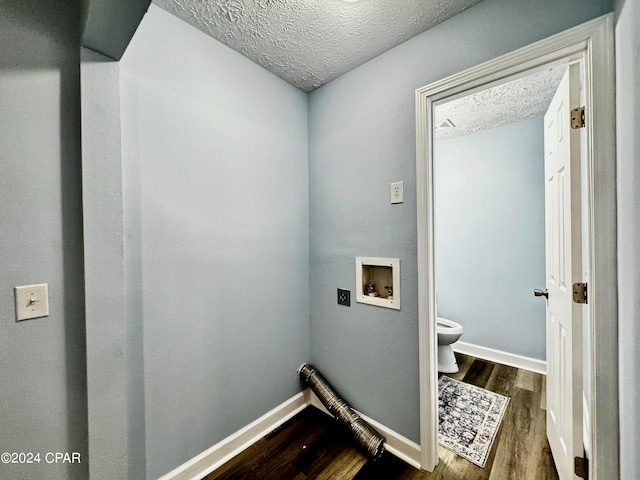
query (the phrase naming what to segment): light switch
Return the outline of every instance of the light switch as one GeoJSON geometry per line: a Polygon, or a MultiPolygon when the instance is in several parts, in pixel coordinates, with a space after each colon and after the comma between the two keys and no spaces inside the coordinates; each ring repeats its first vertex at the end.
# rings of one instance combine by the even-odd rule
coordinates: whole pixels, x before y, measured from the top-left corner
{"type": "Polygon", "coordinates": [[[15,298],[16,320],[19,321],[48,316],[49,315],[48,292],[48,284],[40,284],[36,285],[24,286],[15,287],[15,298]]]}

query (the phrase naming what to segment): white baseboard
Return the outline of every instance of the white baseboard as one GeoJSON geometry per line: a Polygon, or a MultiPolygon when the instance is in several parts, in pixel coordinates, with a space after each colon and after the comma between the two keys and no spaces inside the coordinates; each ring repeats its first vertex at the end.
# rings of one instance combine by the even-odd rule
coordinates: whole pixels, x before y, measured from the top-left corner
{"type": "Polygon", "coordinates": [[[309,405],[304,391],[291,398],[245,427],[160,478],[159,480],[199,480],[249,447],[270,432],[297,414],[309,405]]]}
{"type": "Polygon", "coordinates": [[[460,353],[476,357],[482,359],[511,366],[541,374],[546,375],[546,361],[501,351],[460,341],[452,344],[454,351],[460,353]]]}
{"type": "MultiPolygon", "coordinates": [[[[385,450],[418,469],[422,468],[420,461],[421,456],[420,446],[414,442],[363,414],[360,412],[356,411],[361,417],[381,434],[385,437],[385,450]]],[[[310,404],[321,410],[328,415],[331,415],[312,391],[307,389],[310,404]]]]}
{"type": "MultiPolygon", "coordinates": [[[[329,415],[329,413],[311,390],[305,389],[250,424],[163,476],[158,480],[199,480],[213,471],[243,451],[310,405],[314,406],[329,415]]],[[[420,446],[401,435],[358,412],[361,417],[373,427],[386,437],[385,449],[402,460],[417,468],[420,468],[420,446]]]]}
{"type": "Polygon", "coordinates": [[[421,459],[421,451],[419,445],[396,432],[388,428],[358,411],[360,416],[386,438],[385,445],[385,450],[418,469],[421,469],[420,457],[421,459]]]}

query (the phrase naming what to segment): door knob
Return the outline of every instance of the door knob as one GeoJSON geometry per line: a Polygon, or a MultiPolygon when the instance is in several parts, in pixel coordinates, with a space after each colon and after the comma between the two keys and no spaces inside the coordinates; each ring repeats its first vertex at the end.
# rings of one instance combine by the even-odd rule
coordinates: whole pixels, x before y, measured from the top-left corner
{"type": "Polygon", "coordinates": [[[539,297],[539,296],[543,296],[547,298],[548,300],[548,291],[547,289],[543,290],[539,289],[534,289],[534,296],[539,297]]]}

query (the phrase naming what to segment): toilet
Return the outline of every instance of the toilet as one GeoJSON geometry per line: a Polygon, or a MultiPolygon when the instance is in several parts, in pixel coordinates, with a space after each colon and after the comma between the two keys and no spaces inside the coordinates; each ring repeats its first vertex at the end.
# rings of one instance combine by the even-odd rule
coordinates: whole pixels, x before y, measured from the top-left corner
{"type": "Polygon", "coordinates": [[[455,356],[451,345],[460,339],[463,332],[463,327],[459,324],[451,320],[437,317],[437,328],[438,354],[438,372],[447,373],[455,373],[459,370],[455,356]]]}

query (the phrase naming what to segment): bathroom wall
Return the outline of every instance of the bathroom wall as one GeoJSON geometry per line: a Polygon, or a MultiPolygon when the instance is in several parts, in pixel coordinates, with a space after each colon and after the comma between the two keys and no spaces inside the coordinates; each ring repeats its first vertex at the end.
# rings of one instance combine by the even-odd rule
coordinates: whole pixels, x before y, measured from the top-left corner
{"type": "Polygon", "coordinates": [[[415,169],[415,89],[611,11],[611,1],[484,0],[464,12],[393,49],[309,94],[309,168],[310,184],[311,312],[310,317],[312,361],[354,406],[373,418],[415,441],[419,440],[415,169]],[[360,304],[345,307],[336,305],[336,287],[355,289],[355,256],[399,257],[401,261],[402,311],[396,311],[360,304]],[[389,205],[389,183],[404,180],[404,204],[389,205]]]}
{"type": "Polygon", "coordinates": [[[81,188],[78,5],[72,1],[45,2],[26,0],[18,2],[0,2],[0,342],[0,452],[79,452],[81,464],[48,464],[43,460],[38,464],[0,464],[0,479],[44,478],[58,480],[87,478],[87,430],[81,188]],[[49,283],[49,317],[16,322],[14,308],[14,286],[49,283]]]}
{"type": "Polygon", "coordinates": [[[619,269],[618,273],[619,291],[619,336],[620,340],[619,363],[620,406],[620,479],[635,478],[640,470],[640,458],[637,453],[640,442],[640,413],[637,407],[637,400],[640,396],[640,369],[638,364],[640,339],[640,326],[637,321],[640,316],[640,250],[637,245],[640,234],[640,151],[640,140],[637,133],[638,106],[640,102],[640,33],[637,28],[640,23],[640,3],[632,0],[616,0],[616,44],[617,132],[617,157],[618,243],[619,269]]]}
{"type": "Polygon", "coordinates": [[[307,119],[307,96],[233,51],[152,4],[120,63],[125,235],[125,281],[128,291],[137,293],[125,304],[128,321],[143,322],[146,477],[157,478],[227,437],[300,391],[295,369],[309,358],[309,277],[307,119]]]}
{"type": "Polygon", "coordinates": [[[439,316],[459,322],[465,328],[462,341],[514,354],[545,360],[545,326],[546,316],[544,299],[533,297],[533,288],[545,288],[544,187],[544,146],[542,117],[444,140],[437,140],[435,144],[436,184],[436,275],[439,316]]]}

